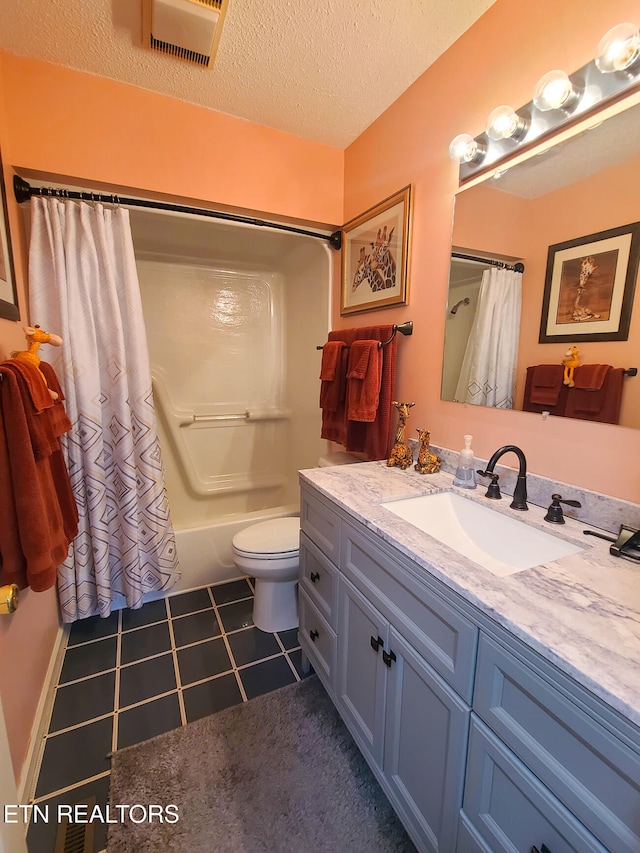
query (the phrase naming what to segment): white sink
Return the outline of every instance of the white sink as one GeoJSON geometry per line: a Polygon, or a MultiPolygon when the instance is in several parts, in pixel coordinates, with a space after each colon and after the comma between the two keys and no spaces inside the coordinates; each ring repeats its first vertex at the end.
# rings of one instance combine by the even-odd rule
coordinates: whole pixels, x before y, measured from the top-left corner
{"type": "Polygon", "coordinates": [[[580,552],[582,548],[554,535],[530,526],[516,517],[505,515],[493,509],[453,492],[445,491],[422,496],[380,503],[388,510],[498,576],[505,576],[580,552]]]}

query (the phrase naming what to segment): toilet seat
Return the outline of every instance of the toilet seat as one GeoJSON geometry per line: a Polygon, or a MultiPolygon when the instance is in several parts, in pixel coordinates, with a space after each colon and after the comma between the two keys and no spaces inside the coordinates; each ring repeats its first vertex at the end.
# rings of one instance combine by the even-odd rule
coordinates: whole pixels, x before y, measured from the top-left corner
{"type": "Polygon", "coordinates": [[[299,517],[288,517],[274,519],[252,525],[236,533],[232,541],[232,548],[237,555],[266,560],[274,560],[296,558],[299,552],[300,521],[299,517]]]}

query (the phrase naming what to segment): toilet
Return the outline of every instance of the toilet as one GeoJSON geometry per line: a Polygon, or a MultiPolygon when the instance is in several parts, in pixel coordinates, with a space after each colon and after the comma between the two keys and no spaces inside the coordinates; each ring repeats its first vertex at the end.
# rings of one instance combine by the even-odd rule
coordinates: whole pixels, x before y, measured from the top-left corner
{"type": "MultiPolygon", "coordinates": [[[[297,583],[298,579],[300,520],[298,516],[276,518],[251,525],[236,533],[232,541],[233,562],[242,573],[255,579],[255,591],[253,613],[253,623],[260,630],[271,633],[298,628],[297,583]]],[[[359,458],[348,453],[341,451],[321,456],[318,467],[324,467],[361,462],[359,458]]]]}

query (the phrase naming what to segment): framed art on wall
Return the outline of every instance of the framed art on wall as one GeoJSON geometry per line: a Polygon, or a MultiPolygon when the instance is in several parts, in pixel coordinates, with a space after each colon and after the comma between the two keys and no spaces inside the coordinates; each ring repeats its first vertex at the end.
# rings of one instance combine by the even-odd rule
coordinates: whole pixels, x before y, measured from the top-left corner
{"type": "Polygon", "coordinates": [[[545,343],[588,341],[622,341],[628,339],[632,308],[640,254],[640,222],[627,225],[549,246],[539,341],[545,343]]]}
{"type": "Polygon", "coordinates": [[[406,305],[408,294],[408,266],[410,246],[410,228],[412,189],[409,185],[344,225],[342,231],[342,246],[341,314],[345,315],[372,310],[376,308],[406,305]]]}
{"type": "Polygon", "coordinates": [[[15,321],[19,319],[11,245],[10,241],[6,199],[2,166],[1,157],[0,158],[0,203],[1,207],[0,214],[0,317],[15,321]]]}

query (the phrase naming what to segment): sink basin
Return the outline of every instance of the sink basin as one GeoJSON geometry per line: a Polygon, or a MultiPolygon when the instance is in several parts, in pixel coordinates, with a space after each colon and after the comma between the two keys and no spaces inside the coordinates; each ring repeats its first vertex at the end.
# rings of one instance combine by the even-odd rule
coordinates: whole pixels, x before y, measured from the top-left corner
{"type": "Polygon", "coordinates": [[[381,503],[383,507],[498,576],[505,576],[580,552],[582,548],[556,536],[531,526],[517,518],[505,515],[489,507],[454,493],[445,491],[422,496],[381,503]]]}

